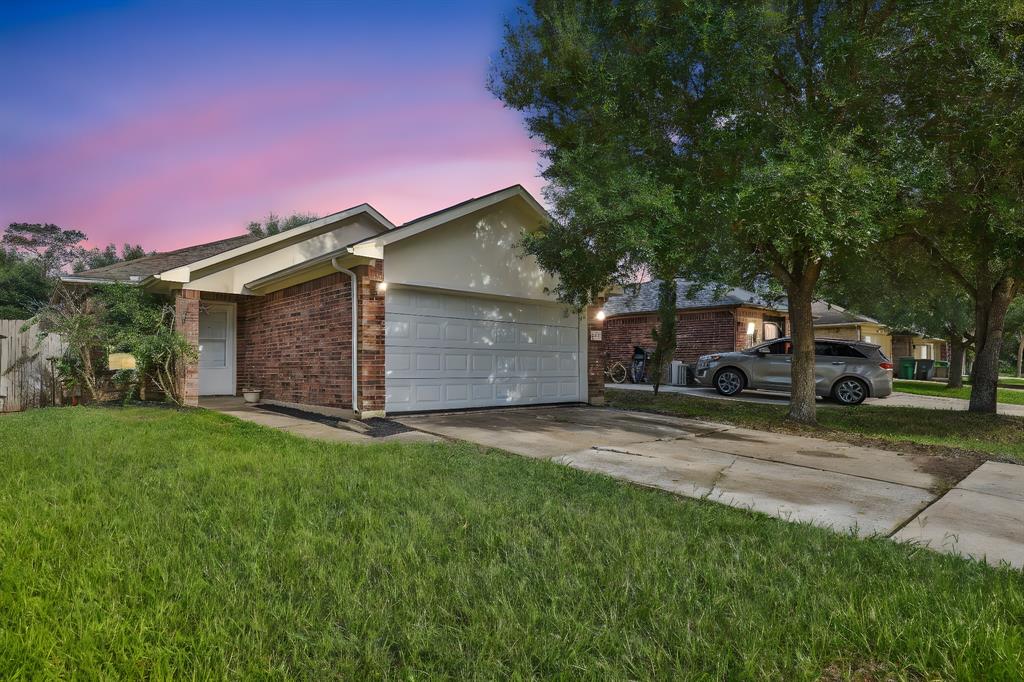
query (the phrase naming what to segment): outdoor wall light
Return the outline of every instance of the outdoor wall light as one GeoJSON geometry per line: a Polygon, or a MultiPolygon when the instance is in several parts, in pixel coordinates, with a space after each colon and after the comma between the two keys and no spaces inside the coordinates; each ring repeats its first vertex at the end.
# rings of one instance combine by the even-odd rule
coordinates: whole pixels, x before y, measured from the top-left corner
{"type": "Polygon", "coordinates": [[[595,316],[598,321],[602,321],[606,319],[606,314],[604,310],[602,309],[597,312],[595,316]]]}
{"type": "Polygon", "coordinates": [[[382,282],[377,283],[377,284],[376,288],[378,293],[382,293],[386,292],[387,288],[387,283],[382,281],[382,282]]]}

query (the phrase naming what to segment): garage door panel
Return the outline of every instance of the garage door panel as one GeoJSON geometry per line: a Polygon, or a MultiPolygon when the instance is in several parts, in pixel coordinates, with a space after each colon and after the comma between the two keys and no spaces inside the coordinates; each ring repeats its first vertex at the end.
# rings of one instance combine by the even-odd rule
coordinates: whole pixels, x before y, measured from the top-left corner
{"type": "Polygon", "coordinates": [[[404,379],[388,381],[388,409],[395,411],[418,411],[478,407],[509,406],[559,402],[580,402],[578,381],[574,380],[554,381],[535,379],[490,379],[472,378],[464,381],[455,381],[439,379],[404,379]],[[400,400],[393,400],[392,395],[400,397],[400,400]]]}
{"type": "Polygon", "coordinates": [[[517,349],[577,351],[578,347],[578,328],[557,327],[548,325],[524,325],[508,322],[450,320],[422,315],[388,314],[385,323],[386,344],[399,346],[428,344],[435,348],[460,348],[473,347],[512,350],[517,349]]]}
{"type": "Polygon", "coordinates": [[[386,378],[452,378],[525,377],[554,378],[577,377],[578,354],[546,351],[509,351],[449,349],[436,350],[411,347],[393,347],[388,347],[385,358],[386,378]]]}
{"type": "Polygon", "coordinates": [[[428,290],[394,287],[387,292],[385,314],[386,409],[391,412],[449,409],[558,402],[580,401],[579,319],[559,305],[501,301],[428,290]]]}
{"type": "Polygon", "coordinates": [[[386,311],[393,314],[426,315],[460,319],[517,322],[523,324],[545,324],[575,328],[577,324],[577,316],[566,306],[541,303],[534,304],[478,298],[464,295],[396,287],[388,290],[386,294],[386,311]]]}

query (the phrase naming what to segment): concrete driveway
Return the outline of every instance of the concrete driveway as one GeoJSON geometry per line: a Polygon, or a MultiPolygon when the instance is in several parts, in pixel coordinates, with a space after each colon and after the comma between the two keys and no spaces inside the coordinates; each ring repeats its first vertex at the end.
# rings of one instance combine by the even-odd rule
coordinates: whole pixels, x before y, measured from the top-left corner
{"type": "MultiPolygon", "coordinates": [[[[1024,525],[1018,522],[1024,502],[998,495],[999,490],[970,487],[970,496],[985,495],[985,504],[1004,510],[978,519],[966,528],[969,542],[959,544],[956,516],[972,516],[962,501],[932,518],[922,514],[953,482],[939,477],[934,458],[803,437],[764,432],[705,422],[643,413],[588,407],[548,407],[422,415],[399,418],[402,423],[430,434],[510,451],[524,456],[545,459],[690,497],[702,498],[779,517],[866,536],[892,536],[906,527],[900,538],[920,541],[942,551],[966,553],[1024,567],[1024,525]]],[[[1016,489],[1024,489],[1024,466],[992,465],[1005,467],[998,476],[1019,477],[1016,489]]]]}
{"type": "MultiPolygon", "coordinates": [[[[735,396],[726,397],[719,394],[712,388],[697,386],[662,386],[660,390],[667,393],[674,393],[712,399],[737,401],[764,404],[785,405],[789,404],[789,394],[762,390],[746,390],[735,396]]],[[[895,392],[886,398],[869,398],[865,400],[864,405],[907,407],[943,410],[966,410],[970,401],[961,399],[935,396],[928,396],[899,392],[895,392]]],[[[607,390],[620,390],[653,392],[653,386],[646,384],[605,384],[607,390]]],[[[999,403],[998,408],[999,414],[1024,417],[1024,405],[999,403]]],[[[818,398],[818,407],[849,409],[833,401],[818,398]]]]}

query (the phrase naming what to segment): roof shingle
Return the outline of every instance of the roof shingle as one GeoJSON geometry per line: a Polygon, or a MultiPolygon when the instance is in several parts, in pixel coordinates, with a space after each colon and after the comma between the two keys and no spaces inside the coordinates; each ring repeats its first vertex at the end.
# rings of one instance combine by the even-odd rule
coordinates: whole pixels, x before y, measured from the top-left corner
{"type": "MultiPolygon", "coordinates": [[[[743,305],[783,311],[787,309],[786,301],[768,301],[763,296],[745,289],[715,284],[709,284],[690,290],[694,283],[683,279],[676,279],[677,309],[691,309],[736,306],[743,305]]],[[[604,307],[607,316],[655,312],[658,306],[658,288],[661,280],[651,280],[636,287],[628,286],[624,294],[609,298],[604,307]]]]}
{"type": "Polygon", "coordinates": [[[187,265],[253,242],[261,238],[253,235],[242,235],[143,257],[73,274],[72,278],[93,279],[99,282],[106,281],[135,281],[149,277],[162,272],[187,265]]]}

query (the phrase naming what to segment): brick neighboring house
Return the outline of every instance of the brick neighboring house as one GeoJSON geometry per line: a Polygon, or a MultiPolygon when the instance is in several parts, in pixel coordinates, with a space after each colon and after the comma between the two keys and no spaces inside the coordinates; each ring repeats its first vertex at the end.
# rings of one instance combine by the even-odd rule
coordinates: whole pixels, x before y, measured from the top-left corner
{"type": "MultiPolygon", "coordinates": [[[[743,349],[765,340],[785,335],[789,328],[788,312],[785,304],[772,304],[753,292],[740,288],[711,285],[691,291],[692,283],[679,278],[677,284],[677,347],[673,358],[690,364],[705,354],[743,349]]],[[[625,293],[609,298],[604,307],[606,315],[603,337],[605,350],[611,360],[629,361],[636,345],[651,350],[655,346],[650,332],[657,327],[658,279],[634,287],[628,287],[625,293]]]]}
{"type": "Polygon", "coordinates": [[[237,395],[244,388],[261,388],[265,401],[293,405],[349,409],[363,418],[398,412],[576,402],[603,402],[602,348],[589,331],[600,329],[596,307],[582,315],[567,308],[549,295],[556,282],[514,247],[524,231],[535,230],[550,219],[541,205],[518,184],[396,226],[366,203],[269,237],[240,236],[129,261],[64,277],[73,286],[124,281],[175,301],[177,329],[200,349],[198,364],[184,368],[179,378],[187,404],[195,405],[204,395],[237,395]]]}

